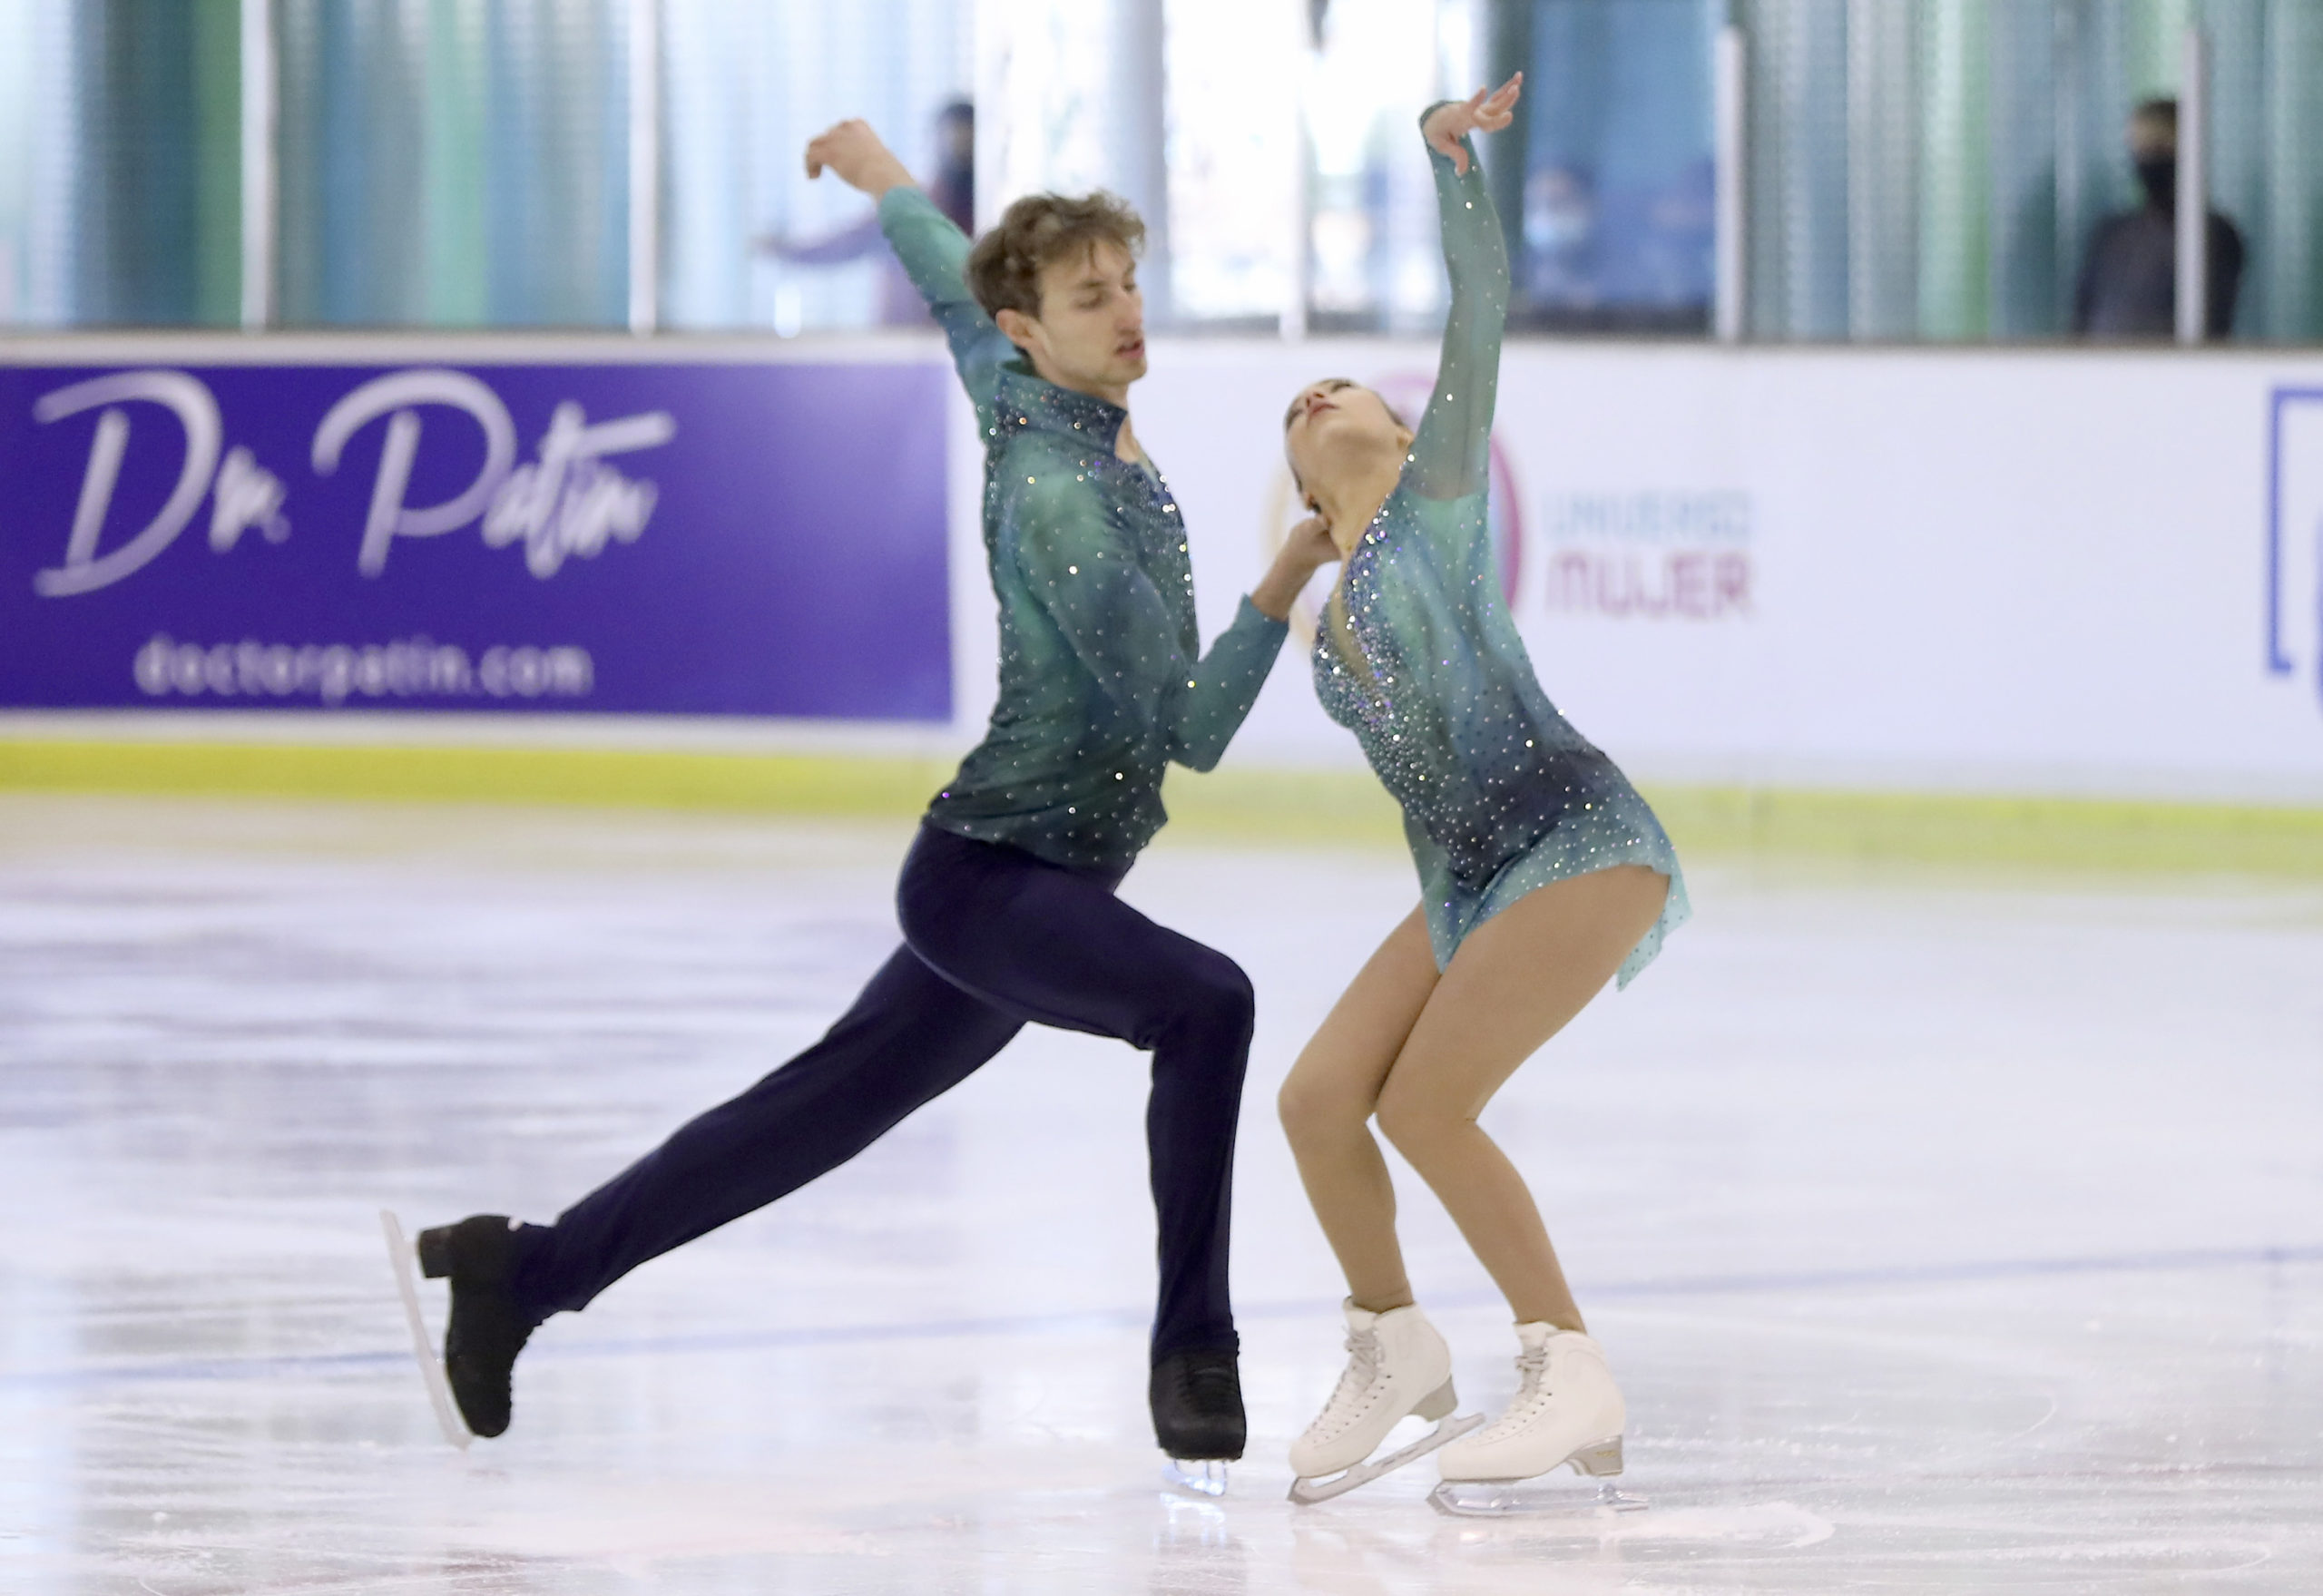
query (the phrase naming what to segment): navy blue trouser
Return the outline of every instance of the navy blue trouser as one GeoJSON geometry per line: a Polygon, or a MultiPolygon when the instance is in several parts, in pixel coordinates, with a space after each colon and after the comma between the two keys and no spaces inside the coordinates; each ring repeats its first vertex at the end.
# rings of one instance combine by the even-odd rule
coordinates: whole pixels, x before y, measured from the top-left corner
{"type": "Polygon", "coordinates": [[[564,1212],[554,1226],[524,1228],[514,1283],[520,1301],[538,1317],[580,1308],[630,1269],[792,1191],[844,1161],[991,1060],[1028,1021],[1124,1040],[1153,1055],[1146,1128],[1159,1238],[1160,1286],[1152,1352],[1236,1346],[1228,1282],[1231,1161],[1254,1006],[1249,980],[1230,957],[1155,924],[1114,896],[1120,874],[1064,869],[1022,851],[923,827],[901,870],[897,900],[905,942],[823,1038],[733,1099],[686,1123],[658,1148],[564,1212]]]}

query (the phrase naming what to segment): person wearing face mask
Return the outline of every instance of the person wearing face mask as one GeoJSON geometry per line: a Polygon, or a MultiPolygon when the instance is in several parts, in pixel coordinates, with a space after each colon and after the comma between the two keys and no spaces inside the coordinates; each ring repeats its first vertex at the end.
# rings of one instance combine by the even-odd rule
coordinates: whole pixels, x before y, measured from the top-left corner
{"type": "Polygon", "coordinates": [[[1526,247],[1526,297],[1535,306],[1552,306],[1562,310],[1594,309],[1600,295],[1596,203],[1588,174],[1568,164],[1553,164],[1532,172],[1524,187],[1524,232],[1526,247]]]}
{"type": "Polygon", "coordinates": [[[1421,123],[1434,169],[1452,297],[1437,376],[1416,434],[1371,390],[1336,377],[1303,388],[1284,417],[1284,446],[1296,482],[1345,563],[1320,617],[1311,665],[1318,695],[1401,806],[1422,898],[1373,955],[1299,1056],[1280,1092],[1280,1115],[1309,1199],[1347,1280],[1347,1368],[1324,1410],[1290,1449],[1296,1502],[1337,1495],[1439,1447],[1446,1489],[1475,1483],[1526,1480],[1565,1465],[1602,1478],[1622,1472],[1625,1408],[1600,1345],[1590,1337],[1523,1176],[1475,1121],[1502,1085],[1607,984],[1639,973],[1689,910],[1675,850],[1654,815],[1620,770],[1559,714],[1536,679],[1502,592],[1487,526],[1490,432],[1511,275],[1502,230],[1468,135],[1509,125],[1521,86],[1514,78],[1499,90],[1432,108],[1421,123]],[[1516,1396],[1495,1423],[1456,1418],[1449,1347],[1416,1303],[1396,1232],[1396,1196],[1373,1121],[1446,1206],[1510,1306],[1518,1348],[1516,1396]],[[1439,1420],[1434,1433],[1384,1456],[1372,1456],[1400,1419],[1439,1420]]]}
{"type": "MultiPolygon", "coordinates": [[[[578,1310],[632,1268],[777,1199],[842,1163],[991,1060],[1029,1022],[1120,1039],[1152,1054],[1146,1127],[1160,1256],[1148,1395],[1158,1443],[1171,1458],[1200,1466],[1240,1457],[1247,1436],[1227,1272],[1232,1157],[1254,1006],[1249,980],[1229,957],[1146,918],[1114,891],[1165,818],[1160,790],[1168,764],[1211,769],[1249,711],[1279,651],[1291,602],[1331,551],[1319,531],[1289,542],[1206,654],[1201,651],[1185,527],[1173,494],[1136,439],[1126,406],[1147,359],[1135,259],[1143,223],[1112,195],[1021,198],[974,247],[865,122],[852,120],[807,146],[809,176],[827,170],[875,200],[884,233],[944,330],[985,440],[984,542],[1000,612],[1000,689],[986,735],[931,803],[901,871],[896,901],[904,942],[822,1039],[729,1102],[710,1110],[544,1227],[484,1214],[421,1232],[416,1248],[422,1274],[449,1279],[453,1304],[442,1362],[452,1398],[475,1434],[498,1435],[510,1423],[512,1366],[534,1327],[554,1313],[578,1310]]],[[[1193,1472],[1197,1489],[1223,1488],[1216,1466],[1193,1472]]]]}
{"type": "MultiPolygon", "coordinates": [[[[2075,334],[2095,339],[2169,338],[2176,331],[2176,253],[2177,101],[2162,97],[2140,103],[2128,127],[2128,148],[2147,202],[2139,209],[2105,217],[2093,236],[2079,282],[2073,324],[2075,334]]],[[[2219,338],[2230,334],[2246,250],[2240,231],[2229,219],[2213,210],[2208,213],[2205,240],[2207,257],[2206,336],[2219,338]]]]}

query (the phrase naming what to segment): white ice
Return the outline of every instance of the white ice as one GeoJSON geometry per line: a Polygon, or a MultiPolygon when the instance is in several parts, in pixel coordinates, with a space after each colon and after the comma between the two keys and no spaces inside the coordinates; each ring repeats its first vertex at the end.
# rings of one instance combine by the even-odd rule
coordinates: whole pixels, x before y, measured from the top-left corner
{"type": "MultiPolygon", "coordinates": [[[[812,1037],[891,945],[890,880],[908,827],[474,808],[277,806],[13,797],[0,813],[0,1589],[13,1595],[250,1592],[1322,1592],[2316,1591],[2323,1571],[2323,892],[2310,884],[1695,864],[1697,918],[1628,994],[1607,997],[1521,1073],[1486,1119],[1529,1175],[1632,1404],[1627,1488],[1652,1500],[1642,1514],[1469,1521],[1431,1512],[1426,1463],[1322,1507],[1290,1507],[1284,1450],[1337,1377],[1338,1285],[1272,1120],[1271,1092],[1309,1029],[1414,890],[1397,855],[1157,847],[1124,889],[1132,901],[1242,961],[1262,998],[1240,1152],[1235,1259],[1254,1444],[1220,1503],[1163,1495],[1142,1401],[1152,1237],[1139,1135],[1142,1061],[1122,1045],[1040,1032],[830,1180],[632,1275],[586,1313],[553,1321],[520,1364],[515,1429],[461,1455],[444,1444],[410,1359],[375,1213],[425,1224],[482,1209],[543,1218],[812,1037]]],[[[1505,1313],[1421,1185],[1398,1169],[1418,1292],[1454,1342],[1465,1408],[1502,1402],[1514,1382],[1505,1313]]]]}

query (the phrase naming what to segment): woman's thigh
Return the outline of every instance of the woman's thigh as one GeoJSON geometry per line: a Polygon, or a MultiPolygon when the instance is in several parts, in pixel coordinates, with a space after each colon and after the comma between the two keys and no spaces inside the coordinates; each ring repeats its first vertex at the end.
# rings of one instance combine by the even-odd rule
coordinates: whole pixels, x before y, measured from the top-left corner
{"type": "Polygon", "coordinates": [[[1423,910],[1416,907],[1387,936],[1348,987],[1300,1054],[1282,1089],[1285,1112],[1356,1110],[1358,1119],[1367,1118],[1381,1088],[1439,979],[1423,910]]]}
{"type": "Polygon", "coordinates": [[[1550,883],[1524,896],[1468,935],[1412,1024],[1380,1092],[1383,1121],[1399,1110],[1473,1120],[1520,1064],[1573,1018],[1609,980],[1662,912],[1669,879],[1644,866],[1624,865],[1550,883]]]}

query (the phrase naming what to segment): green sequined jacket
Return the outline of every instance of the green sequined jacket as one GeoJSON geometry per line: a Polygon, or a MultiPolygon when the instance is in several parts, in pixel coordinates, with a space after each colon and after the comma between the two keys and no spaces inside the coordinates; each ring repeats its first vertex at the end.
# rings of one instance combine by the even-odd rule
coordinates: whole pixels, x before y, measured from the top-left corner
{"type": "Polygon", "coordinates": [[[1166,820],[1160,785],[1170,762],[1211,769],[1254,703],[1287,631],[1244,599],[1232,624],[1201,654],[1186,533],[1177,504],[1159,473],[1116,457],[1115,442],[1127,413],[1110,403],[1040,379],[971,296],[963,276],[969,240],[916,189],[898,186],[880,200],[882,230],[943,328],[985,442],[983,533],[1000,620],[999,692],[986,734],[927,809],[927,823],[963,837],[1014,846],[1061,866],[1124,869],[1166,820]]]}

